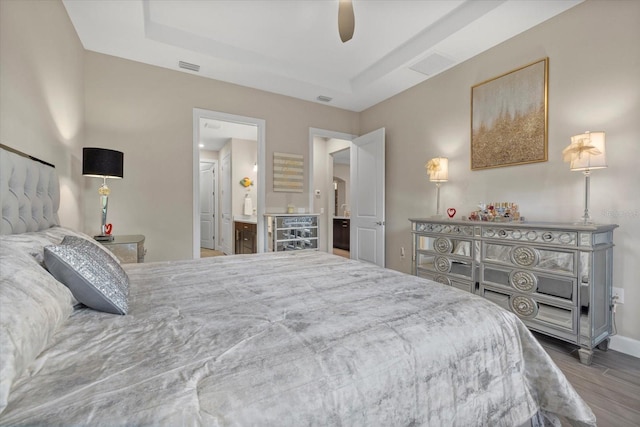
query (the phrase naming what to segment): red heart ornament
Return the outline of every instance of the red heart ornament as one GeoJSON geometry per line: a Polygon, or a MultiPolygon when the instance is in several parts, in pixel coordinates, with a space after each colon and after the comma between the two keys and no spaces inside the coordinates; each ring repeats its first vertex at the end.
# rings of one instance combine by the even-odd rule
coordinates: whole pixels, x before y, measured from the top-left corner
{"type": "Polygon", "coordinates": [[[457,212],[455,208],[449,208],[447,209],[447,213],[449,217],[449,218],[453,218],[457,212]]]}
{"type": "Polygon", "coordinates": [[[105,234],[107,235],[111,235],[112,229],[112,224],[110,223],[105,225],[105,234]]]}

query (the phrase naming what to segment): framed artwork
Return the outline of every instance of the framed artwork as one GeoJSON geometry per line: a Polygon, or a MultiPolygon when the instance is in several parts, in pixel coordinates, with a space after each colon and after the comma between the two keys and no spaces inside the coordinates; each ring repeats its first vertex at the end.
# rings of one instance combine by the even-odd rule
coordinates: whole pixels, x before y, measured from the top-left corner
{"type": "Polygon", "coordinates": [[[304,159],[302,155],[282,153],[274,152],[273,163],[273,192],[303,192],[304,178],[304,159]]]}
{"type": "Polygon", "coordinates": [[[548,157],[548,57],[478,84],[471,88],[471,169],[476,170],[547,161],[548,157]]]}

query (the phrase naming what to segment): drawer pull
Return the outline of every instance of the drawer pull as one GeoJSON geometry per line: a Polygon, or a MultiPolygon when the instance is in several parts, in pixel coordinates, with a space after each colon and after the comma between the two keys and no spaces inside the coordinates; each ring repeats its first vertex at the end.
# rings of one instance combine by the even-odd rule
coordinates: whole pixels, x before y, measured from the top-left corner
{"type": "Polygon", "coordinates": [[[509,277],[509,281],[512,287],[519,291],[526,292],[535,292],[537,289],[537,277],[533,274],[529,272],[525,271],[515,270],[510,273],[509,277]]]}
{"type": "Polygon", "coordinates": [[[447,273],[450,271],[451,267],[451,262],[448,258],[440,256],[439,256],[435,258],[434,262],[434,266],[436,270],[443,273],[447,273]]]}
{"type": "Polygon", "coordinates": [[[521,317],[529,318],[533,318],[537,316],[538,312],[538,306],[536,302],[531,298],[527,296],[515,295],[510,298],[510,307],[514,313],[521,317]]]}
{"type": "Polygon", "coordinates": [[[533,248],[522,246],[515,246],[511,251],[511,260],[516,264],[525,267],[529,267],[533,266],[537,264],[539,260],[539,254],[537,250],[533,248]]]}
{"type": "Polygon", "coordinates": [[[559,235],[559,239],[561,243],[566,244],[568,244],[572,242],[572,236],[568,233],[563,233],[559,235]]]}
{"type": "Polygon", "coordinates": [[[439,237],[435,239],[434,244],[434,248],[437,252],[442,253],[450,253],[452,249],[452,244],[451,240],[448,239],[443,237],[439,237]]]}
{"type": "Polygon", "coordinates": [[[436,275],[433,280],[436,282],[446,285],[451,286],[451,281],[448,277],[441,275],[436,275]]]}

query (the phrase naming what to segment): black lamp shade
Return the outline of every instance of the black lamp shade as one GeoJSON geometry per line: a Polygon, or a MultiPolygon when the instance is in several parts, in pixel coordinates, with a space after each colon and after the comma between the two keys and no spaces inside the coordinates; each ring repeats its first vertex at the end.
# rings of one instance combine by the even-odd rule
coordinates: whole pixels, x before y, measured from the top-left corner
{"type": "Polygon", "coordinates": [[[83,169],[82,174],[86,176],[91,176],[113,178],[123,178],[123,152],[108,149],[83,147],[83,169]]]}

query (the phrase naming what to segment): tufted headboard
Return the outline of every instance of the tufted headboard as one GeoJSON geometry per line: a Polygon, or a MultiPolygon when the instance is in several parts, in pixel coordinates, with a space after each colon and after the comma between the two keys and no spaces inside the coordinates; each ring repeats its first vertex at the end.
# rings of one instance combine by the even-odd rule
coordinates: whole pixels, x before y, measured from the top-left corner
{"type": "Polygon", "coordinates": [[[2,211],[2,221],[0,225],[0,235],[15,234],[43,230],[59,224],[58,211],[60,200],[60,192],[58,178],[54,166],[0,144],[0,203],[2,211]]]}

